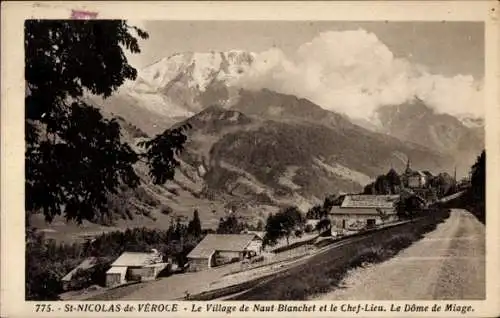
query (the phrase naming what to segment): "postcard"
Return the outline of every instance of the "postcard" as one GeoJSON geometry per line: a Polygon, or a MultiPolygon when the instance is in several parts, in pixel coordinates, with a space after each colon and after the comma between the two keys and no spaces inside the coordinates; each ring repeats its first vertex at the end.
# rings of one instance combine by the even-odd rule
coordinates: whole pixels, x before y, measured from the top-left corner
{"type": "Polygon", "coordinates": [[[498,282],[498,158],[500,143],[498,3],[493,1],[353,2],[117,2],[37,2],[2,2],[2,290],[2,315],[9,317],[124,317],[133,316],[212,317],[409,316],[490,317],[500,314],[498,282]]]}

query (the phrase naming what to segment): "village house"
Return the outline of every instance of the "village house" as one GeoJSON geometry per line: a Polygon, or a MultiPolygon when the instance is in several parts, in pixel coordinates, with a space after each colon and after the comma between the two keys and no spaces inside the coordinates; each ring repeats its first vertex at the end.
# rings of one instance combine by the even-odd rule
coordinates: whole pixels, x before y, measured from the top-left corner
{"type": "Polygon", "coordinates": [[[406,175],[406,181],[407,179],[406,186],[409,188],[422,188],[426,186],[428,178],[427,177],[422,171],[413,171],[406,175]]]}
{"type": "Polygon", "coordinates": [[[79,265],[74,268],[61,279],[63,291],[64,290],[66,291],[74,288],[75,282],[75,275],[78,271],[91,269],[92,268],[96,265],[97,265],[97,258],[95,257],[89,257],[82,261],[79,265]]]}
{"type": "Polygon", "coordinates": [[[259,255],[262,250],[262,238],[254,234],[207,234],[204,238],[187,256],[189,264],[189,271],[198,271],[217,266],[229,263],[243,260],[245,256],[252,254],[259,255]]]}
{"type": "Polygon", "coordinates": [[[329,214],[332,224],[332,230],[339,229],[358,229],[375,226],[384,223],[395,221],[398,220],[396,208],[396,204],[401,196],[398,195],[346,195],[340,206],[333,206],[329,214]]]}
{"type": "Polygon", "coordinates": [[[403,185],[408,188],[413,189],[423,188],[428,186],[429,182],[432,180],[433,176],[431,172],[427,171],[423,171],[415,170],[411,169],[410,165],[410,161],[408,159],[406,169],[401,177],[403,185]]]}
{"type": "Polygon", "coordinates": [[[106,273],[106,286],[111,287],[123,284],[132,281],[147,281],[156,279],[160,273],[170,264],[163,262],[161,254],[154,250],[153,249],[150,253],[138,252],[125,252],[120,255],[120,257],[113,262],[110,269],[106,273]]]}

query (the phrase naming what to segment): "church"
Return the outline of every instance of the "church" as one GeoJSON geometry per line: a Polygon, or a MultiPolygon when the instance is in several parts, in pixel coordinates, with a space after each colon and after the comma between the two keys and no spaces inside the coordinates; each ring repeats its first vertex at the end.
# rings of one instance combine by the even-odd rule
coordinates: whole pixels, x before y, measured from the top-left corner
{"type": "Polygon", "coordinates": [[[412,189],[424,188],[427,187],[430,181],[433,177],[432,173],[428,171],[413,170],[410,165],[410,160],[408,159],[406,168],[404,172],[401,177],[402,182],[404,187],[412,189]]]}

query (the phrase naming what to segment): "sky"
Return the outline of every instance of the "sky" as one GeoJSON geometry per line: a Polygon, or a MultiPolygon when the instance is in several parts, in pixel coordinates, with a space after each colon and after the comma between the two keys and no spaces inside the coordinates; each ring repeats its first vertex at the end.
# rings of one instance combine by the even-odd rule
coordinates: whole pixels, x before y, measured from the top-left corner
{"type": "Polygon", "coordinates": [[[340,111],[356,117],[362,117],[380,105],[402,103],[414,96],[418,96],[440,112],[453,114],[468,113],[478,116],[483,116],[482,84],[484,77],[484,25],[479,22],[407,22],[271,21],[129,21],[134,25],[144,28],[150,35],[149,40],[140,41],[141,54],[129,56],[130,63],[139,69],[177,52],[196,52],[225,51],[235,49],[258,53],[256,64],[239,85],[257,89],[264,87],[310,99],[325,108],[340,111]]]}

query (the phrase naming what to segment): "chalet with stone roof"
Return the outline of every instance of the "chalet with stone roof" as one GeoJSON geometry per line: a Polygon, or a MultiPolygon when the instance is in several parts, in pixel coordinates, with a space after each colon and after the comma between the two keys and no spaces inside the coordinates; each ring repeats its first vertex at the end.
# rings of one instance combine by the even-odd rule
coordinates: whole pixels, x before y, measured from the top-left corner
{"type": "Polygon", "coordinates": [[[255,234],[207,234],[204,238],[187,256],[189,263],[189,271],[198,271],[242,260],[249,254],[259,254],[262,250],[262,238],[255,234]]]}
{"type": "Polygon", "coordinates": [[[396,208],[396,205],[400,198],[400,195],[346,195],[341,204],[337,206],[333,206],[329,215],[332,222],[332,226],[337,229],[345,229],[358,230],[362,228],[371,227],[385,223],[398,220],[396,208]]]}

